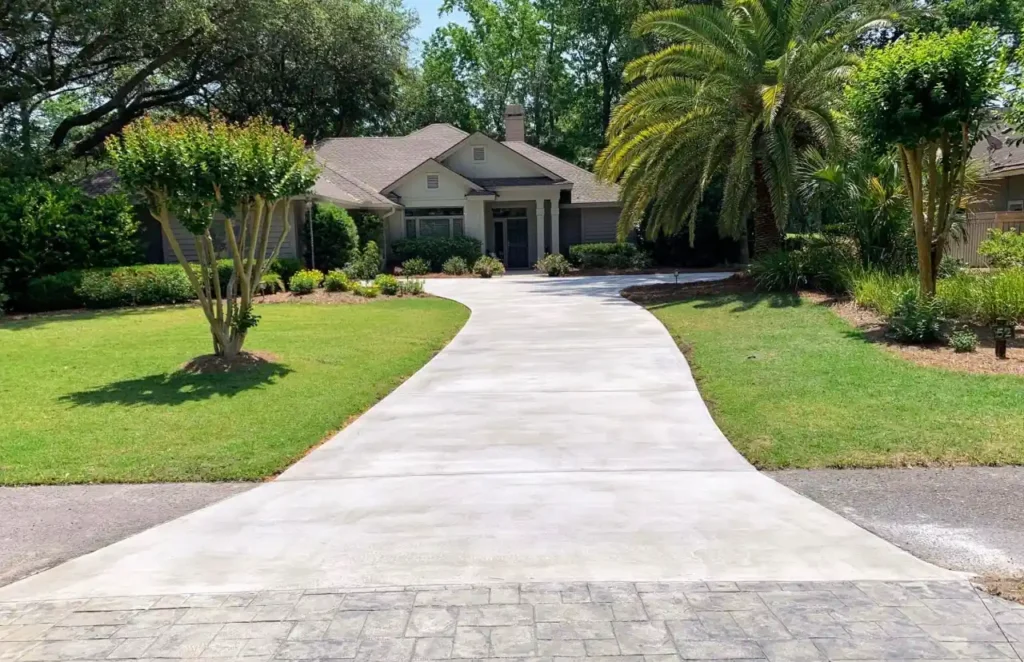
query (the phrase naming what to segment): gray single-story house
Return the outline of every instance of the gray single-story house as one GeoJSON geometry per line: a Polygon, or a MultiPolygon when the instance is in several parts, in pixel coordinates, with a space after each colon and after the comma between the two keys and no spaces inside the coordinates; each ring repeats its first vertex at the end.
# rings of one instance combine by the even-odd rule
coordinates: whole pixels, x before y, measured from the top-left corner
{"type": "MultiPolygon", "coordinates": [[[[523,107],[511,104],[505,111],[505,140],[500,142],[480,133],[469,134],[449,124],[433,124],[402,137],[339,138],[326,140],[313,147],[323,169],[309,200],[330,202],[344,208],[375,213],[383,219],[386,257],[395,240],[414,237],[465,235],[479,239],[485,252],[496,256],[510,268],[527,268],[545,253],[567,252],[572,244],[614,241],[620,212],[617,186],[600,182],[590,172],[525,143],[523,107]]],[[[282,246],[281,257],[301,257],[308,237],[304,221],[308,200],[293,200],[293,224],[282,246]]],[[[182,226],[175,227],[187,258],[195,259],[193,242],[182,226]]],[[[162,261],[176,261],[164,237],[162,241],[162,261]]],[[[284,222],[275,222],[271,245],[280,237],[284,222]]]]}

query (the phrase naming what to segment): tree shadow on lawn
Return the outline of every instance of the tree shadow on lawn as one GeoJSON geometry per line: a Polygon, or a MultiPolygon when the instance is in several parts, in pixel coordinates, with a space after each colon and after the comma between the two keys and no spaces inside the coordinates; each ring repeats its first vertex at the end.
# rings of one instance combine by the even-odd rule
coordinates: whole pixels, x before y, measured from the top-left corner
{"type": "Polygon", "coordinates": [[[196,306],[195,303],[161,305],[103,309],[84,309],[34,313],[12,313],[5,316],[0,314],[0,331],[22,331],[70,321],[79,321],[108,318],[118,318],[130,316],[150,314],[155,311],[196,306]]]}
{"type": "Polygon", "coordinates": [[[718,281],[689,283],[676,285],[672,284],[648,285],[629,288],[623,291],[624,297],[650,310],[655,310],[681,303],[693,303],[695,309],[706,309],[729,308],[730,313],[741,313],[749,311],[765,303],[772,308],[794,308],[802,305],[801,296],[796,293],[768,293],[755,291],[749,279],[736,277],[718,281]]]}
{"type": "Polygon", "coordinates": [[[290,368],[275,362],[263,361],[232,372],[217,374],[203,374],[182,370],[115,382],[94,389],[67,394],[61,397],[60,401],[79,406],[98,406],[113,404],[130,406],[141,405],[156,405],[173,406],[191,402],[207,400],[215,396],[232,397],[246,391],[274,384],[279,379],[293,372],[290,368]]]}

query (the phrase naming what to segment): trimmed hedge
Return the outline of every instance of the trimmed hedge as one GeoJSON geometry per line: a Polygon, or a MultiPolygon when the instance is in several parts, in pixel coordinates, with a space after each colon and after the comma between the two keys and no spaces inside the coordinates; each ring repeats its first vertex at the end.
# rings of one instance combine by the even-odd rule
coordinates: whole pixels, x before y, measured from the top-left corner
{"type": "Polygon", "coordinates": [[[601,243],[579,244],[570,247],[569,254],[570,262],[574,265],[584,269],[593,268],[604,268],[623,269],[633,267],[633,261],[638,251],[634,244],[623,242],[618,243],[601,243]]]}
{"type": "Polygon", "coordinates": [[[474,264],[482,254],[481,242],[477,239],[463,236],[450,238],[442,237],[430,237],[398,240],[393,245],[393,256],[395,261],[401,263],[413,258],[419,258],[428,262],[432,272],[440,272],[445,262],[454,257],[461,257],[469,264],[474,264]]]}

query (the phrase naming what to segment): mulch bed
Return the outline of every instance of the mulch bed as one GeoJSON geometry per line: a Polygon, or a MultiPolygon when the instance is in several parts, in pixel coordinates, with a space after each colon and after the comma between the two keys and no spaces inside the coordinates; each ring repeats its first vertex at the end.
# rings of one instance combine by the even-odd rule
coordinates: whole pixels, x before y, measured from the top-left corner
{"type": "Polygon", "coordinates": [[[250,370],[272,364],[277,363],[278,357],[270,352],[253,352],[241,351],[232,361],[216,355],[205,355],[194,358],[181,366],[180,371],[189,374],[223,374],[250,370]]]}
{"type": "MultiPolygon", "coordinates": [[[[859,306],[850,299],[838,299],[816,292],[801,292],[800,296],[805,300],[826,306],[861,332],[866,340],[879,345],[903,359],[921,365],[968,373],[1024,375],[1024,338],[1019,332],[1016,339],[1009,342],[1006,361],[995,358],[991,330],[986,327],[972,327],[979,338],[979,346],[975,352],[957,353],[945,345],[916,346],[896,343],[886,337],[884,321],[877,313],[859,306]]],[[[752,279],[742,274],[738,274],[721,281],[676,284],[663,284],[636,286],[623,290],[623,296],[637,304],[649,307],[691,300],[695,298],[711,296],[752,294],[756,291],[752,279]]]]}
{"type": "Polygon", "coordinates": [[[1024,339],[1019,336],[1008,343],[1007,360],[996,359],[994,352],[994,343],[990,329],[986,327],[971,327],[980,339],[977,351],[966,353],[956,353],[948,346],[939,344],[926,346],[906,345],[894,342],[886,337],[884,321],[876,312],[861,307],[851,300],[835,300],[819,293],[801,293],[804,298],[826,306],[861,332],[867,340],[880,345],[904,359],[920,365],[941,368],[961,372],[984,374],[1007,374],[1024,376],[1024,339]]]}
{"type": "Polygon", "coordinates": [[[258,304],[297,303],[295,302],[325,304],[360,304],[376,301],[403,298],[430,296],[425,294],[420,295],[388,296],[382,294],[372,298],[358,296],[349,292],[329,292],[319,289],[309,294],[303,295],[298,295],[291,292],[281,292],[269,295],[254,297],[254,303],[258,304]]]}
{"type": "Polygon", "coordinates": [[[986,576],[977,581],[983,589],[994,596],[1024,604],[1024,577],[1004,577],[986,576]]]}

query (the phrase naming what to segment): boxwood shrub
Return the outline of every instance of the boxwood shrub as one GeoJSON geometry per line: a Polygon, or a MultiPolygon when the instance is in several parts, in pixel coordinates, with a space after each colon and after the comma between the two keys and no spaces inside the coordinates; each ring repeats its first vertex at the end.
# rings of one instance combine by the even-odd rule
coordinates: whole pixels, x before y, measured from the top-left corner
{"type": "Polygon", "coordinates": [[[482,254],[481,242],[477,239],[463,236],[450,238],[442,237],[429,237],[397,240],[393,245],[393,256],[396,261],[401,263],[412,258],[419,258],[428,262],[432,272],[440,272],[444,263],[453,257],[461,257],[469,264],[474,264],[482,254]]]}
{"type": "Polygon", "coordinates": [[[42,277],[31,281],[22,307],[29,311],[35,312],[77,308],[100,308],[181,303],[195,299],[192,288],[182,268],[178,265],[144,265],[136,266],[63,272],[42,277]]]}
{"type": "Polygon", "coordinates": [[[633,260],[638,251],[637,247],[633,244],[625,242],[617,243],[598,243],[580,244],[570,247],[569,254],[570,261],[574,265],[584,269],[595,268],[604,268],[623,269],[630,268],[633,264],[633,260]]]}

